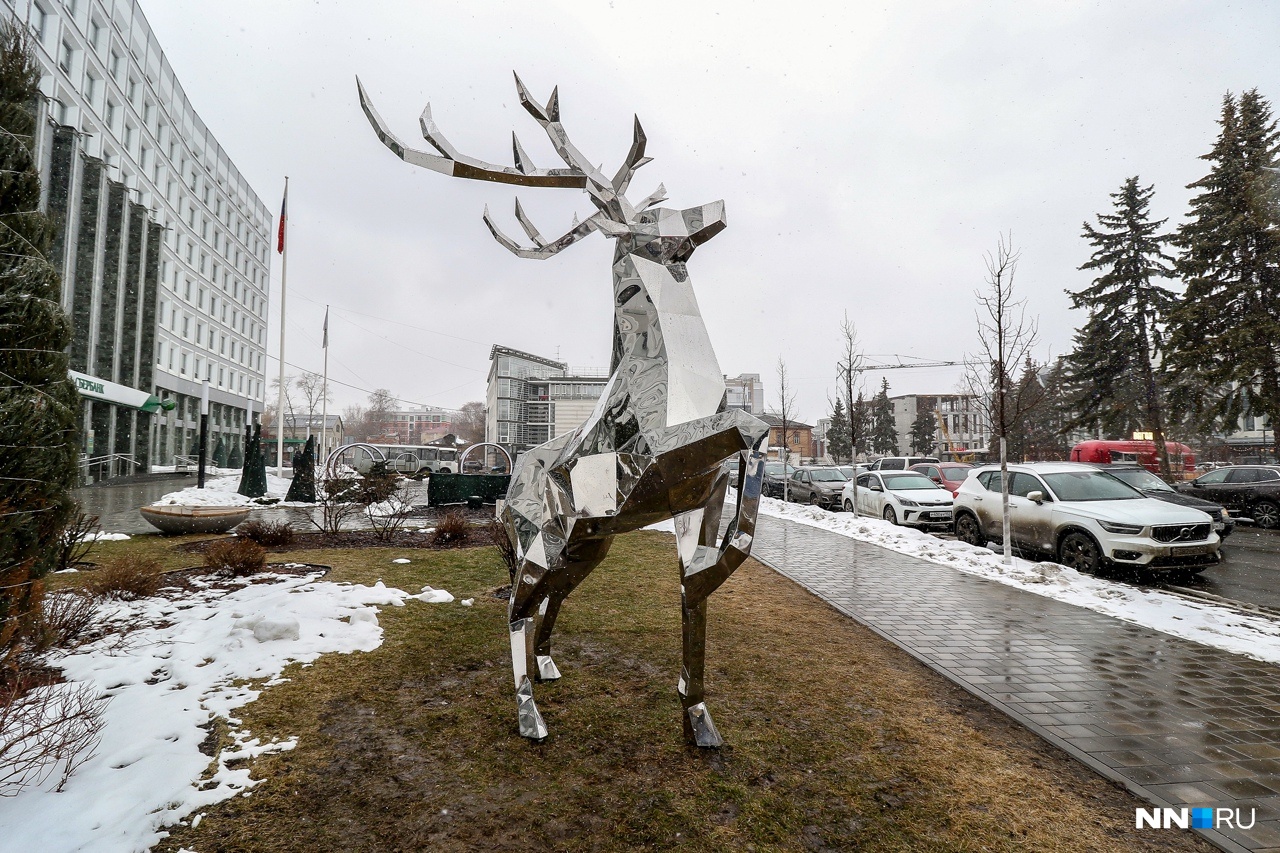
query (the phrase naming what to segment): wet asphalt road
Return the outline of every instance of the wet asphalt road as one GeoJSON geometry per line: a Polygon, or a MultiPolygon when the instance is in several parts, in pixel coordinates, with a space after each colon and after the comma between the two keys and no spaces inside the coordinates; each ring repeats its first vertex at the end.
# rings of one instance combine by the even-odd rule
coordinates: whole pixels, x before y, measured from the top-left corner
{"type": "Polygon", "coordinates": [[[1192,580],[1180,582],[1177,586],[1195,590],[1280,611],[1280,530],[1262,530],[1249,525],[1238,524],[1233,533],[1222,545],[1223,563],[1208,569],[1192,580]]]}

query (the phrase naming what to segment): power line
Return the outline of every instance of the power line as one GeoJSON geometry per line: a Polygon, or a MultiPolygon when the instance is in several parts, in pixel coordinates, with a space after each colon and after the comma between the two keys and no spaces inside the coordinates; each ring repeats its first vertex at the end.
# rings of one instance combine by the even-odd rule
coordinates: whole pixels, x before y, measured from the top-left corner
{"type": "MultiPolygon", "coordinates": [[[[328,382],[368,394],[372,394],[374,390],[361,387],[330,378],[328,382]]],[[[437,397],[471,384],[474,380],[468,381],[444,390],[426,396],[430,397],[437,397]]],[[[431,406],[434,405],[394,396],[391,398],[400,402],[418,406],[431,406]]],[[[317,372],[309,368],[285,361],[285,365],[294,369],[313,373],[317,372]]],[[[276,356],[267,355],[269,360],[277,360],[276,356]]]]}

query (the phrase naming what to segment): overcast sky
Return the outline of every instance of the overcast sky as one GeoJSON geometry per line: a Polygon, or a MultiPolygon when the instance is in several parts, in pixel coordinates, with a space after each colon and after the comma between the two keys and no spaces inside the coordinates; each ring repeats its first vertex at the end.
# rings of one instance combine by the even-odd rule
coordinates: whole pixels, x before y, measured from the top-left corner
{"type": "MultiPolygon", "coordinates": [[[[607,367],[611,330],[611,242],[597,233],[546,262],[517,259],[493,241],[480,219],[486,203],[509,235],[521,234],[511,211],[516,188],[451,178],[404,164],[378,143],[357,103],[357,73],[385,119],[410,144],[420,143],[417,116],[428,101],[445,136],[468,155],[509,165],[513,129],[537,166],[561,166],[540,128],[517,102],[511,72],[516,69],[539,100],[559,84],[563,123],[578,147],[612,174],[629,146],[633,112],[646,128],[653,162],[638,173],[630,195],[637,201],[663,181],[676,208],[725,199],[729,228],[696,252],[689,265],[700,305],[724,373],[761,373],[774,408],[780,355],[797,390],[797,415],[811,423],[829,410],[842,313],[848,311],[871,362],[896,355],[955,362],[977,349],[973,291],[983,286],[983,257],[1006,231],[1023,255],[1014,285],[1040,323],[1041,358],[1063,354],[1083,319],[1063,292],[1087,285],[1081,222],[1110,207],[1109,195],[1131,174],[1155,185],[1154,213],[1176,225],[1187,209],[1187,184],[1204,175],[1223,94],[1256,87],[1270,100],[1280,99],[1280,4],[1266,2],[974,3],[406,2],[140,0],[144,11],[195,108],[270,209],[278,210],[285,174],[291,178],[287,361],[319,371],[323,305],[332,304],[330,377],[361,388],[386,387],[406,401],[454,407],[483,398],[490,345],[498,343],[584,366],[607,367]]],[[[519,197],[544,235],[558,235],[595,209],[580,190],[525,188],[519,197]]],[[[887,372],[892,394],[954,391],[961,371],[938,368],[887,372]]],[[[279,256],[273,254],[270,352],[278,352],[279,256]]],[[[334,387],[338,406],[364,401],[361,391],[334,387]]],[[[865,376],[874,393],[882,374],[865,376]]]]}

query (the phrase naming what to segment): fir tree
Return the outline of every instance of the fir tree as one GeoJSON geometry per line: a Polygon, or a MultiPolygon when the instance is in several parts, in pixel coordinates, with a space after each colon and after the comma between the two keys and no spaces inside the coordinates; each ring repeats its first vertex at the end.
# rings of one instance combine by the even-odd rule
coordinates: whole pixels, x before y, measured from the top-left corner
{"type": "MultiPolygon", "coordinates": [[[[1274,344],[1280,340],[1280,176],[1275,173],[1279,135],[1268,103],[1254,88],[1235,98],[1229,93],[1225,96],[1219,121],[1220,134],[1212,150],[1201,158],[1213,164],[1208,175],[1188,187],[1201,191],[1192,201],[1189,220],[1178,229],[1176,242],[1180,250],[1176,269],[1186,282],[1186,291],[1170,315],[1169,361],[1180,383],[1212,389],[1203,396],[1184,395],[1187,401],[1231,431],[1241,415],[1267,416],[1273,424],[1280,422],[1280,352],[1274,344]]],[[[1274,447],[1280,452],[1279,434],[1274,447]]]]}
{"type": "Polygon", "coordinates": [[[833,406],[826,435],[827,448],[830,455],[836,462],[846,461],[852,458],[850,439],[849,419],[844,407],[843,402],[838,396],[833,406]]]}
{"type": "Polygon", "coordinates": [[[936,413],[926,407],[920,409],[911,429],[911,451],[915,454],[931,454],[935,446],[935,434],[937,427],[936,413]]]}
{"type": "Polygon", "coordinates": [[[871,425],[870,406],[862,391],[859,391],[850,414],[851,426],[851,435],[853,439],[855,456],[868,453],[870,449],[869,435],[871,425]]]}
{"type": "Polygon", "coordinates": [[[0,27],[0,686],[15,673],[21,624],[40,604],[44,576],[56,565],[60,532],[74,510],[69,492],[77,484],[78,396],[68,376],[69,323],[59,303],[60,281],[47,259],[54,226],[39,212],[40,182],[32,154],[40,73],[25,28],[4,22],[0,27]]]}
{"type": "Polygon", "coordinates": [[[1113,212],[1098,215],[1098,229],[1085,221],[1082,234],[1094,249],[1090,259],[1080,269],[1100,271],[1089,287],[1070,293],[1073,308],[1089,310],[1088,322],[1075,333],[1075,349],[1067,358],[1069,403],[1075,414],[1073,426],[1102,430],[1112,437],[1128,437],[1135,429],[1154,433],[1163,476],[1171,478],[1165,445],[1165,428],[1156,362],[1161,344],[1160,325],[1176,298],[1156,281],[1171,277],[1173,259],[1164,250],[1171,239],[1159,232],[1167,220],[1151,221],[1148,210],[1154,187],[1141,187],[1137,175],[1127,179],[1118,193],[1112,193],[1113,212]]]}
{"type": "Polygon", "coordinates": [[[871,406],[871,430],[870,443],[874,452],[884,455],[895,455],[898,451],[896,430],[892,406],[888,396],[889,386],[887,379],[883,379],[881,390],[873,400],[871,406]]]}

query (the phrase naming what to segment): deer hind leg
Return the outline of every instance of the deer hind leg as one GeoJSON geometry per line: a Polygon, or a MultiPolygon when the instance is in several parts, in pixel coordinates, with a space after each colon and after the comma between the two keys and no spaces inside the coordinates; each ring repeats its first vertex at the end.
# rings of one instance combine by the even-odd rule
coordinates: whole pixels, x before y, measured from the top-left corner
{"type": "Polygon", "coordinates": [[[706,600],[748,556],[754,531],[763,469],[763,454],[748,450],[741,452],[738,481],[737,510],[719,546],[715,545],[728,483],[727,473],[718,480],[713,490],[713,498],[705,507],[682,514],[675,519],[677,546],[682,568],[682,670],[678,685],[684,716],[684,729],[687,740],[700,747],[713,748],[724,744],[704,703],[706,600]]]}

